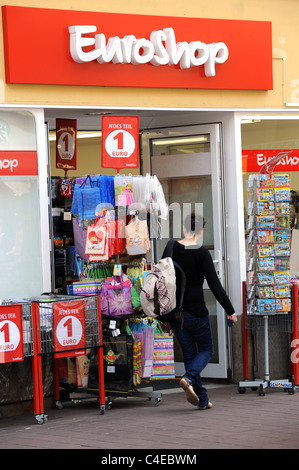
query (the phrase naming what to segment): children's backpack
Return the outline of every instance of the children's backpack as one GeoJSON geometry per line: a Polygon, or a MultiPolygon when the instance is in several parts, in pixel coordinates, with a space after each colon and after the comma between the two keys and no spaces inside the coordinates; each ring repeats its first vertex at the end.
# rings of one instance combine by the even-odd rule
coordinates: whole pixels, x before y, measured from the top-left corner
{"type": "Polygon", "coordinates": [[[173,242],[168,242],[165,252],[168,256],[162,259],[154,265],[152,269],[145,279],[143,287],[140,293],[140,298],[141,306],[145,314],[150,317],[157,318],[161,321],[170,321],[174,319],[177,312],[181,311],[183,302],[186,282],[186,277],[184,272],[180,266],[171,258],[173,249],[173,242]]]}

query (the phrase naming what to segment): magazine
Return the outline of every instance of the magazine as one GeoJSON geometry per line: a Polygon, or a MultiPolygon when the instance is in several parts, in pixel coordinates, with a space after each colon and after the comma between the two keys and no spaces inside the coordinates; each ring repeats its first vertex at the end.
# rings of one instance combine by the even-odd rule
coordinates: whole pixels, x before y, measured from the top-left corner
{"type": "Polygon", "coordinates": [[[275,206],[273,201],[262,201],[256,203],[256,212],[258,215],[265,216],[269,215],[270,216],[275,215],[275,206]]]}
{"type": "Polygon", "coordinates": [[[288,216],[275,216],[275,218],[274,225],[275,229],[290,229],[290,217],[288,216]]]}
{"type": "Polygon", "coordinates": [[[274,276],[272,272],[267,272],[261,273],[263,272],[258,272],[257,275],[258,279],[258,283],[262,286],[270,285],[274,284],[274,276]]]}
{"type": "Polygon", "coordinates": [[[275,215],[290,215],[290,203],[288,202],[276,202],[275,207],[275,215]]]}
{"type": "Polygon", "coordinates": [[[275,298],[289,298],[291,295],[290,291],[290,287],[287,283],[287,285],[275,285],[274,288],[275,298]]]}
{"type": "Polygon", "coordinates": [[[272,187],[272,182],[271,175],[269,174],[258,174],[257,177],[257,187],[263,188],[268,187],[272,187]]]}
{"type": "Polygon", "coordinates": [[[275,259],[274,257],[270,257],[268,258],[259,258],[258,262],[258,266],[260,271],[274,271],[275,267],[275,259]]]}
{"type": "Polygon", "coordinates": [[[259,298],[265,299],[269,299],[274,297],[275,295],[274,290],[274,286],[263,286],[258,288],[258,294],[259,298]]]}
{"type": "Polygon", "coordinates": [[[274,243],[274,231],[272,230],[261,230],[257,232],[258,237],[258,241],[260,244],[263,243],[274,243]]]}
{"type": "Polygon", "coordinates": [[[260,313],[266,314],[271,313],[275,313],[275,307],[276,303],[274,298],[272,299],[258,299],[258,309],[260,313]]]}
{"type": "MultiPolygon", "coordinates": [[[[257,218],[257,224],[259,229],[266,230],[274,229],[275,227],[275,223],[274,216],[260,216],[258,217],[257,218]]],[[[277,228],[281,228],[283,227],[279,227],[277,228]]]]}
{"type": "Polygon", "coordinates": [[[274,196],[275,202],[291,201],[291,197],[290,188],[274,188],[274,196]]]}
{"type": "Polygon", "coordinates": [[[287,230],[282,229],[278,229],[274,231],[275,238],[275,242],[278,243],[290,243],[291,241],[291,237],[292,235],[291,230],[285,229],[287,230]]]}
{"type": "Polygon", "coordinates": [[[285,271],[290,270],[290,257],[275,257],[275,270],[278,271],[278,270],[285,271]]]}
{"type": "Polygon", "coordinates": [[[286,284],[290,282],[290,275],[289,271],[274,271],[274,276],[275,284],[286,284]]]}
{"type": "Polygon", "coordinates": [[[257,189],[257,195],[258,201],[263,202],[267,202],[274,201],[274,193],[272,188],[259,188],[261,189],[257,189]]]}
{"type": "Polygon", "coordinates": [[[282,256],[289,257],[290,255],[290,244],[288,243],[283,243],[279,244],[275,244],[274,246],[275,256],[279,257],[282,256]]]}
{"type": "Polygon", "coordinates": [[[270,257],[274,256],[274,245],[270,244],[260,244],[262,245],[257,245],[258,249],[258,255],[261,257],[270,257]]]}
{"type": "Polygon", "coordinates": [[[276,307],[276,312],[279,313],[283,312],[287,312],[291,311],[291,299],[289,298],[284,298],[280,299],[276,299],[276,303],[275,301],[276,307]]]}
{"type": "Polygon", "coordinates": [[[273,186],[278,187],[286,187],[290,186],[289,174],[279,174],[273,173],[272,178],[272,182],[273,186]]]}

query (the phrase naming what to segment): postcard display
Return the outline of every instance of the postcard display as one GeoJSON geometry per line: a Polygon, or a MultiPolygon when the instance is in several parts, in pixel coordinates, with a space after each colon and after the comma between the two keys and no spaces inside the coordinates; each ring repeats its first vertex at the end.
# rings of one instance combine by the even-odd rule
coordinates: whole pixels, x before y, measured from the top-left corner
{"type": "Polygon", "coordinates": [[[247,263],[247,275],[248,314],[268,315],[273,314],[284,314],[291,311],[290,270],[291,232],[290,217],[290,184],[288,175],[282,174],[260,174],[252,175],[248,181],[248,200],[247,204],[248,220],[247,224],[248,234],[247,263]]]}
{"type": "Polygon", "coordinates": [[[265,380],[256,380],[239,383],[239,392],[244,394],[244,387],[255,387],[259,384],[259,394],[264,396],[264,389],[269,386],[274,387],[283,387],[289,389],[289,393],[293,393],[294,388],[292,383],[285,379],[273,382],[269,380],[268,322],[268,317],[274,315],[287,315],[291,310],[290,264],[291,246],[291,228],[290,205],[291,197],[289,175],[275,173],[269,174],[261,173],[249,176],[247,183],[247,231],[248,235],[247,242],[247,273],[246,288],[247,294],[246,315],[254,319],[257,316],[262,317],[264,321],[265,363],[265,380]]]}

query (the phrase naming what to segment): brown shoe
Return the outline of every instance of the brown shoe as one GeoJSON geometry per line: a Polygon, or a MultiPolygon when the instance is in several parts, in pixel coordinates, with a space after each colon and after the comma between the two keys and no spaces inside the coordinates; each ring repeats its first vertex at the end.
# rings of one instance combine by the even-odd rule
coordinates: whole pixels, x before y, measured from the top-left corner
{"type": "Polygon", "coordinates": [[[188,383],[188,381],[184,378],[182,378],[179,383],[179,385],[183,388],[184,392],[185,390],[186,398],[192,405],[197,406],[199,405],[199,399],[195,393],[193,388],[192,384],[188,383]]]}
{"type": "Polygon", "coordinates": [[[209,403],[204,407],[202,407],[198,406],[198,410],[205,410],[210,409],[212,408],[212,404],[211,402],[207,402],[209,403]]]}

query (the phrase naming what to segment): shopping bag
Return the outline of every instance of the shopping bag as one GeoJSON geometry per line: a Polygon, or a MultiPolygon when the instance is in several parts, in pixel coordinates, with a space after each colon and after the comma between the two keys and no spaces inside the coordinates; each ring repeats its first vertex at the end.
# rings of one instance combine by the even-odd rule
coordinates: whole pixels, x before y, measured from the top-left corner
{"type": "Polygon", "coordinates": [[[107,241],[107,227],[104,225],[91,225],[87,227],[87,232],[85,250],[85,254],[90,255],[102,255],[105,253],[105,249],[107,241]]]}
{"type": "Polygon", "coordinates": [[[131,291],[132,284],[129,278],[124,281],[120,277],[120,280],[117,284],[115,280],[110,284],[106,284],[109,315],[119,317],[119,316],[128,315],[132,314],[133,308],[132,310],[131,291]]]}
{"type": "Polygon", "coordinates": [[[126,227],[126,250],[129,255],[134,255],[145,254],[150,251],[151,246],[149,238],[147,222],[146,220],[139,220],[139,217],[134,217],[129,223],[126,227]]]}
{"type": "Polygon", "coordinates": [[[151,376],[151,379],[157,380],[158,379],[170,379],[175,378],[174,350],[173,337],[167,333],[156,333],[154,341],[153,364],[151,376]]]}
{"type": "Polygon", "coordinates": [[[145,326],[143,333],[142,356],[142,370],[141,374],[143,378],[150,378],[152,373],[153,361],[154,348],[155,328],[154,326],[145,326]]]}
{"type": "Polygon", "coordinates": [[[137,385],[141,383],[141,363],[142,345],[140,340],[136,339],[136,341],[134,338],[133,347],[133,385],[137,385]]]}
{"type": "MultiPolygon", "coordinates": [[[[131,335],[126,334],[122,334],[116,337],[112,337],[107,334],[103,334],[103,347],[104,369],[104,379],[106,395],[113,396],[120,396],[125,397],[133,394],[133,339],[131,335]]],[[[88,390],[94,391],[99,388],[97,351],[96,348],[91,355],[88,382],[88,390]]]]}

